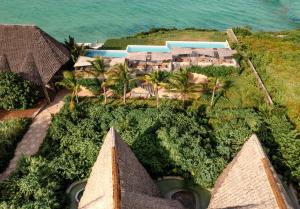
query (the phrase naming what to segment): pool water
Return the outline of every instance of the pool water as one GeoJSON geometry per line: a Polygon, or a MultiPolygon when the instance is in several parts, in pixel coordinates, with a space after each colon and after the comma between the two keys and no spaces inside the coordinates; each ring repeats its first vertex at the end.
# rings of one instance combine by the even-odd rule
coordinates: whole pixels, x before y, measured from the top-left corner
{"type": "Polygon", "coordinates": [[[103,57],[120,58],[126,57],[127,56],[127,52],[123,50],[88,50],[88,51],[85,56],[92,57],[98,57],[96,56],[103,57]]]}
{"type": "Polygon", "coordinates": [[[143,45],[128,45],[126,49],[127,50],[88,50],[86,56],[91,57],[95,57],[97,56],[104,57],[119,58],[126,57],[128,53],[145,52],[153,52],[170,53],[172,49],[173,48],[177,47],[178,48],[229,48],[229,46],[228,42],[213,42],[181,41],[167,41],[165,46],[143,45]]]}
{"type": "Polygon", "coordinates": [[[167,41],[166,44],[168,47],[169,48],[204,48],[229,48],[229,46],[227,42],[200,42],[182,41],[167,41]]]}
{"type": "Polygon", "coordinates": [[[128,45],[127,50],[127,52],[170,52],[170,48],[169,48],[166,46],[155,46],[139,45],[128,45]]]}

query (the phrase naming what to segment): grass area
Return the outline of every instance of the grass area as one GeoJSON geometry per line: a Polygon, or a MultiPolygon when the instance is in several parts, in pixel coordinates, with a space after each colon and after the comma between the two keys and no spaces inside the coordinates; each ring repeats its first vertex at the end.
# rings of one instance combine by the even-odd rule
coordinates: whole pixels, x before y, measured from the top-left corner
{"type": "Polygon", "coordinates": [[[104,45],[104,49],[126,49],[127,45],[131,44],[134,45],[164,45],[166,41],[170,41],[174,40],[179,41],[226,41],[226,32],[218,31],[201,30],[191,29],[187,29],[179,30],[175,29],[166,31],[162,30],[153,30],[149,32],[144,33],[140,33],[136,35],[122,38],[112,39],[107,40],[104,45]]]}
{"type": "Polygon", "coordinates": [[[14,119],[2,121],[0,121],[0,172],[2,172],[6,167],[13,156],[16,146],[19,141],[23,136],[27,130],[31,121],[30,119],[23,118],[21,119],[14,119]]]}
{"type": "Polygon", "coordinates": [[[245,47],[249,57],[252,59],[260,75],[272,97],[275,103],[287,107],[289,116],[296,125],[298,130],[300,130],[300,56],[300,30],[293,30],[295,31],[277,32],[265,32],[253,33],[252,35],[238,36],[238,38],[245,47]]]}

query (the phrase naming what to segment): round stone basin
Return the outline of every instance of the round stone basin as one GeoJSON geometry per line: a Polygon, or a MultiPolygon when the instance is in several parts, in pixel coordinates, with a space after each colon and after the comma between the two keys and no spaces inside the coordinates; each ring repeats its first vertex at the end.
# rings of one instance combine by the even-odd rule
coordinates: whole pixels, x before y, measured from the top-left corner
{"type": "Polygon", "coordinates": [[[211,195],[209,191],[195,184],[191,184],[187,183],[182,179],[177,177],[166,177],[162,179],[157,181],[160,190],[163,197],[166,198],[174,200],[178,200],[184,206],[188,209],[206,209],[208,206],[210,198],[211,195]]]}
{"type": "Polygon", "coordinates": [[[69,196],[70,200],[70,209],[76,209],[78,208],[78,204],[83,194],[85,186],[86,186],[87,180],[83,180],[73,183],[67,190],[67,192],[69,196]]]}

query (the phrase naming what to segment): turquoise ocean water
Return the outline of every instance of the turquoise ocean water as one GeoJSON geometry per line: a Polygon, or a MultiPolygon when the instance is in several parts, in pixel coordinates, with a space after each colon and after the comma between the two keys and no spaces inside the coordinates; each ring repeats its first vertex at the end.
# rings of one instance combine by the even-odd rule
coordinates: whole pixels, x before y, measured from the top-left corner
{"type": "Polygon", "coordinates": [[[62,40],[70,34],[75,37],[78,41],[92,42],[97,40],[102,41],[111,37],[118,37],[131,34],[149,29],[155,27],[176,27],[180,28],[189,27],[223,29],[234,26],[242,26],[247,25],[256,30],[280,30],[285,29],[300,28],[300,0],[0,0],[0,23],[29,24],[36,24],[59,40],[62,40]]]}

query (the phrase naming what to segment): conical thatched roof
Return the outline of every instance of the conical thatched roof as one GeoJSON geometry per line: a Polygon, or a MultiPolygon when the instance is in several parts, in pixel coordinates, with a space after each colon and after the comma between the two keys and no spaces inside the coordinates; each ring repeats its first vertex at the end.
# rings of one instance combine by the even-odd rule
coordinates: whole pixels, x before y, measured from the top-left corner
{"type": "Polygon", "coordinates": [[[0,56],[0,72],[3,66],[6,67],[8,62],[11,71],[19,73],[25,74],[27,79],[36,82],[37,71],[40,77],[39,83],[44,84],[48,83],[56,72],[68,61],[70,56],[68,50],[60,43],[36,26],[16,25],[0,25],[0,56]],[[27,68],[33,65],[34,69],[27,68]],[[2,57],[5,53],[5,58],[2,57]]]}
{"type": "Polygon", "coordinates": [[[293,208],[290,200],[281,182],[263,150],[263,149],[256,135],[252,135],[252,137],[245,143],[240,151],[219,177],[214,188],[209,207],[209,209],[227,209],[231,208],[238,209],[282,209],[293,208]]]}
{"type": "Polygon", "coordinates": [[[97,159],[93,167],[82,198],[79,204],[79,209],[159,209],[185,209],[178,201],[169,200],[160,198],[160,193],[156,185],[125,142],[121,139],[117,132],[112,128],[107,135],[105,139],[97,159]]]}
{"type": "Polygon", "coordinates": [[[0,55],[0,72],[5,72],[10,71],[10,67],[6,56],[7,55],[4,54],[0,55]]]}

